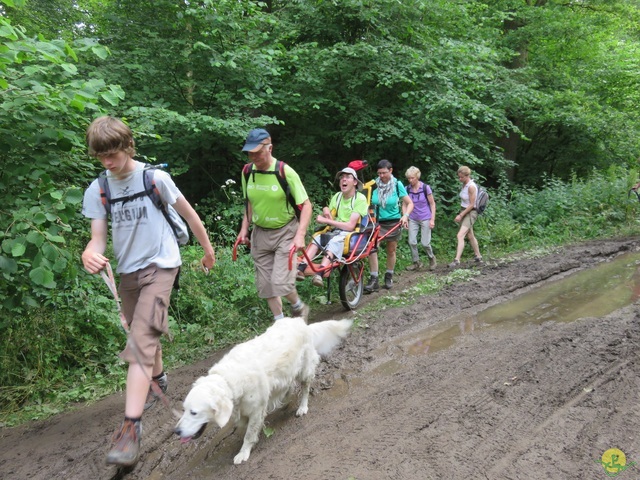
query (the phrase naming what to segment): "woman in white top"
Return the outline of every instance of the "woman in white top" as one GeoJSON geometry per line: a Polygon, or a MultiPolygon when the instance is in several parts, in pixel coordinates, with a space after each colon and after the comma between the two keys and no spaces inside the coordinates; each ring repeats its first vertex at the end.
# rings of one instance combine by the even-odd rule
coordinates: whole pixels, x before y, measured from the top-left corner
{"type": "Polygon", "coordinates": [[[460,261],[464,248],[464,240],[466,236],[474,252],[476,263],[482,262],[482,257],[480,253],[478,243],[473,231],[473,226],[478,216],[475,206],[476,197],[478,190],[477,186],[470,176],[471,172],[470,168],[466,166],[461,166],[457,172],[458,178],[463,186],[460,194],[462,211],[455,217],[455,222],[460,224],[460,228],[457,235],[457,247],[455,259],[449,266],[451,268],[456,268],[460,265],[460,261]]]}

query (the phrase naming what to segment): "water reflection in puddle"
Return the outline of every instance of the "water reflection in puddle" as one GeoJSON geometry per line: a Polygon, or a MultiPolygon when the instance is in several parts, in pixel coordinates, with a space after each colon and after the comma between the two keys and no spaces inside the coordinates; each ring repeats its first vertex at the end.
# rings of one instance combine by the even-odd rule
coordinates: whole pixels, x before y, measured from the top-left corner
{"type": "MultiPolygon", "coordinates": [[[[516,328],[531,324],[540,324],[547,321],[567,322],[586,317],[601,317],[632,303],[640,298],[640,253],[624,254],[612,262],[605,262],[593,268],[579,272],[536,288],[513,299],[478,312],[461,314],[437,325],[411,335],[412,342],[404,349],[408,354],[417,355],[444,349],[452,345],[458,337],[486,328],[516,328]]],[[[407,344],[408,338],[397,343],[403,345],[407,344]]]]}

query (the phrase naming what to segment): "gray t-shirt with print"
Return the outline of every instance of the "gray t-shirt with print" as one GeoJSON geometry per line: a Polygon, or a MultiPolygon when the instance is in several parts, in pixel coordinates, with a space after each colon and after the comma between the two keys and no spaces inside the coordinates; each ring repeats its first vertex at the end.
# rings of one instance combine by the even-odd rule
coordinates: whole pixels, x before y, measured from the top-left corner
{"type": "MultiPolygon", "coordinates": [[[[128,202],[111,204],[111,221],[113,248],[116,257],[118,273],[131,273],[146,267],[151,264],[155,264],[160,268],[176,268],[182,264],[178,245],[173,231],[161,212],[146,194],[128,202]]],[[[107,172],[107,178],[112,199],[128,196],[144,191],[144,163],[136,161],[136,169],[125,178],[117,179],[107,172]]],[[[101,200],[98,181],[96,178],[84,193],[82,213],[85,217],[92,219],[107,219],[107,212],[101,200]]],[[[154,180],[161,197],[166,204],[173,205],[176,201],[182,195],[168,173],[160,170],[154,170],[154,180]]]]}

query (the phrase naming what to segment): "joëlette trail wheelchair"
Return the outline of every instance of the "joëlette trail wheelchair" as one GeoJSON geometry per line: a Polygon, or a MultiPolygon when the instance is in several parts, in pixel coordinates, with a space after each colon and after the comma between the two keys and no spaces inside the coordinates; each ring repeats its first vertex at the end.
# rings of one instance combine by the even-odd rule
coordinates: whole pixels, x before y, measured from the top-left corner
{"type": "MultiPolygon", "coordinates": [[[[345,239],[342,259],[334,259],[325,267],[313,261],[326,255],[325,249],[321,246],[315,258],[309,258],[307,252],[310,245],[301,253],[298,263],[303,262],[307,264],[305,275],[319,275],[326,280],[327,303],[331,303],[331,279],[334,271],[339,273],[339,294],[342,306],[347,310],[356,309],[362,298],[365,280],[364,272],[365,268],[364,261],[370,254],[376,252],[380,242],[401,227],[400,222],[382,236],[380,234],[380,227],[376,220],[375,208],[371,206],[371,197],[375,181],[371,180],[364,185],[361,191],[366,197],[369,206],[368,213],[353,232],[349,232],[345,239]]],[[[314,238],[320,235],[330,235],[331,227],[326,226],[314,233],[314,238]]],[[[296,251],[290,252],[289,267],[291,269],[296,267],[294,260],[296,251]]],[[[328,242],[319,242],[325,246],[328,242]]]]}
{"type": "MultiPolygon", "coordinates": [[[[376,219],[375,208],[371,206],[371,199],[375,180],[371,180],[363,186],[361,191],[365,196],[369,205],[368,212],[354,231],[348,233],[345,239],[342,259],[334,259],[326,267],[313,262],[326,254],[325,248],[320,247],[317,255],[313,258],[309,258],[306,252],[311,243],[307,247],[300,255],[296,263],[296,250],[292,247],[289,256],[289,270],[297,269],[297,263],[303,262],[307,264],[306,274],[311,275],[319,274],[326,281],[327,303],[331,303],[331,279],[334,272],[338,272],[339,278],[339,294],[342,306],[347,310],[355,310],[362,299],[364,288],[364,260],[372,253],[376,252],[380,242],[393,233],[402,226],[400,222],[382,236],[380,234],[380,227],[376,219]]],[[[367,166],[366,161],[356,160],[348,165],[357,171],[367,166]]],[[[313,237],[330,234],[331,227],[326,226],[315,232],[313,237]]],[[[233,260],[236,261],[238,241],[233,246],[233,260]]]]}

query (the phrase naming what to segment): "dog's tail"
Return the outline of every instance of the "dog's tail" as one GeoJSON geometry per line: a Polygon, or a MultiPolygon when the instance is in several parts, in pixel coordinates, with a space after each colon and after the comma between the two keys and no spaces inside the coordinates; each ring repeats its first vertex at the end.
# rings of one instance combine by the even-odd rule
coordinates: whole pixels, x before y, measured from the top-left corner
{"type": "Polygon", "coordinates": [[[322,356],[326,356],[336,347],[340,344],[341,340],[346,337],[352,325],[353,321],[351,320],[329,320],[310,324],[309,327],[312,332],[314,349],[322,356]]]}

